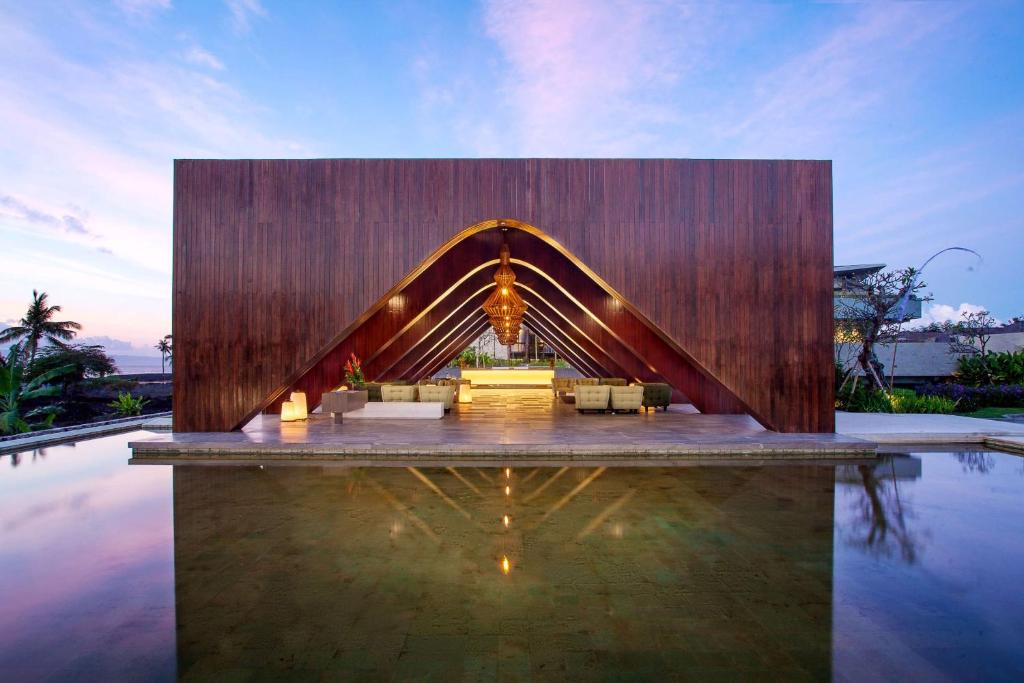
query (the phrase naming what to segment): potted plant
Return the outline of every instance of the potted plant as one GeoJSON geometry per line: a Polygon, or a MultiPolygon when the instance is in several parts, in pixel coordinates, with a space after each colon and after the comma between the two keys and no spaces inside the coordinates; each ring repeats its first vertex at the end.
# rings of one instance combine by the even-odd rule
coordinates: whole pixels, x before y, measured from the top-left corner
{"type": "Polygon", "coordinates": [[[362,370],[360,360],[353,352],[348,360],[345,364],[345,370],[344,372],[346,381],[351,389],[356,390],[362,389],[365,382],[365,377],[362,370]]]}

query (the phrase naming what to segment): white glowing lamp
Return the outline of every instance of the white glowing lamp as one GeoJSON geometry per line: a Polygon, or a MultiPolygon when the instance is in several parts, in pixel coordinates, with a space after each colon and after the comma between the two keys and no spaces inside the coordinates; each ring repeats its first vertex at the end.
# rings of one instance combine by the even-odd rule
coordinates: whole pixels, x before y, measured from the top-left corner
{"type": "Polygon", "coordinates": [[[295,420],[304,420],[308,418],[307,404],[305,392],[292,392],[290,395],[290,401],[295,405],[295,420]]]}
{"type": "Polygon", "coordinates": [[[291,422],[297,420],[296,413],[296,407],[293,401],[284,401],[281,406],[281,411],[280,422],[291,422]]]}

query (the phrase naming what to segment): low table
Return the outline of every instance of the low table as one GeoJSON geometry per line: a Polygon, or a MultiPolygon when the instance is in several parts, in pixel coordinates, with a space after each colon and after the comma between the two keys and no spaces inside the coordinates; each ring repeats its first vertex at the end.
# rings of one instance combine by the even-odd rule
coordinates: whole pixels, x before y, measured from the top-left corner
{"type": "Polygon", "coordinates": [[[392,401],[390,402],[369,402],[362,408],[344,413],[345,419],[440,419],[444,417],[444,402],[414,402],[392,401]]]}
{"type": "Polygon", "coordinates": [[[342,422],[344,414],[361,408],[368,403],[368,391],[364,390],[348,390],[323,393],[321,401],[321,413],[331,414],[334,422],[342,422]]]}

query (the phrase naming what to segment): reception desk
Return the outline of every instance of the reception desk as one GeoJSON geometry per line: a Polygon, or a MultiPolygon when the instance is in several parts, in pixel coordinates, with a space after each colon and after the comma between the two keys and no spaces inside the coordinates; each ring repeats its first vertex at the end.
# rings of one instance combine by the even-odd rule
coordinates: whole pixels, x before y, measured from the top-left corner
{"type": "Polygon", "coordinates": [[[555,370],[547,369],[467,369],[461,370],[461,378],[470,380],[473,385],[480,386],[492,385],[497,386],[535,386],[539,385],[550,386],[555,370]]]}

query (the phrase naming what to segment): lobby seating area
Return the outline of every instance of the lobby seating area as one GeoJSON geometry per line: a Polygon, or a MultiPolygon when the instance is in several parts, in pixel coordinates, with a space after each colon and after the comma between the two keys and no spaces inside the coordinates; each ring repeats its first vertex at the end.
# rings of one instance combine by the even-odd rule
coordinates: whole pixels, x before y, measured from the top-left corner
{"type": "Polygon", "coordinates": [[[638,413],[640,409],[661,408],[666,412],[671,401],[672,389],[667,383],[631,383],[623,378],[569,378],[557,377],[552,380],[551,389],[555,397],[574,403],[578,412],[618,412],[638,413]]]}
{"type": "MultiPolygon", "coordinates": [[[[434,379],[428,378],[415,383],[401,381],[362,383],[356,391],[336,391],[323,394],[321,401],[321,412],[330,414],[340,423],[344,414],[357,409],[363,417],[381,417],[404,414],[398,405],[388,409],[366,408],[366,404],[399,404],[410,405],[409,415],[419,416],[420,412],[413,404],[435,404],[441,407],[440,415],[449,414],[458,403],[471,403],[471,385],[468,380],[451,378],[434,379]]],[[[568,403],[578,413],[630,413],[649,412],[652,407],[667,411],[671,401],[672,389],[665,383],[630,383],[624,378],[602,378],[594,377],[568,378],[556,377],[551,380],[551,389],[556,403],[568,403]]]]}

